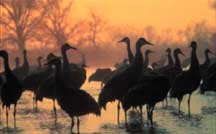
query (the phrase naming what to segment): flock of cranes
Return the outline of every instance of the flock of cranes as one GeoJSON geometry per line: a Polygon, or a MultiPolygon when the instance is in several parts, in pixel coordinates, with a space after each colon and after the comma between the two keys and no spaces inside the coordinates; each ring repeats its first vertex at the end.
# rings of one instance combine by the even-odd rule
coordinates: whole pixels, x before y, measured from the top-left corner
{"type": "Polygon", "coordinates": [[[38,56],[38,66],[34,72],[28,62],[27,50],[23,50],[23,63],[21,66],[18,56],[15,60],[15,67],[12,71],[9,64],[9,55],[6,50],[0,50],[0,56],[4,62],[4,72],[1,73],[0,82],[1,103],[4,109],[6,106],[6,124],[8,128],[8,116],[11,105],[14,105],[14,127],[16,127],[16,107],[23,92],[26,90],[33,92],[33,108],[37,108],[37,101],[43,101],[43,98],[53,99],[53,109],[57,122],[56,101],[57,101],[61,109],[65,111],[71,118],[71,132],[75,123],[73,118],[77,118],[77,130],[79,134],[79,128],[80,122],[79,117],[90,113],[100,116],[102,108],[106,109],[107,103],[118,100],[117,109],[117,122],[120,123],[120,108],[123,107],[125,118],[125,125],[127,128],[127,111],[131,108],[139,108],[139,114],[143,123],[143,115],[142,111],[144,106],[146,105],[147,111],[147,121],[151,128],[153,128],[153,114],[154,108],[157,103],[166,100],[166,105],[168,105],[167,97],[176,98],[179,103],[178,107],[180,112],[181,101],[186,94],[188,94],[188,113],[190,116],[190,101],[192,93],[200,87],[200,90],[202,94],[208,91],[216,91],[216,63],[211,63],[208,53],[213,53],[208,49],[205,50],[205,63],[200,65],[196,52],[198,46],[196,41],[192,41],[189,47],[191,48],[190,66],[188,70],[183,70],[181,64],[180,55],[185,56],[181,49],[177,48],[173,51],[169,48],[166,49],[168,64],[158,68],[158,63],[152,63],[152,67],[149,67],[149,58],[150,54],[155,52],[149,49],[146,50],[143,57],[141,50],[142,47],[148,45],[153,47],[155,46],[144,38],[139,38],[136,43],[135,55],[131,52],[130,40],[127,36],[118,42],[121,44],[126,44],[128,59],[124,59],[123,63],[116,65],[115,71],[108,68],[102,69],[98,69],[89,77],[88,81],[101,81],[101,90],[99,95],[98,102],[91,96],[81,88],[87,78],[86,75],[86,67],[87,67],[84,54],[82,54],[82,62],[79,64],[69,63],[67,55],[67,51],[71,50],[75,51],[79,51],[78,49],[66,43],[61,46],[61,57],[57,56],[52,53],[48,54],[46,58],[46,65],[41,64],[43,57],[38,56]]]}

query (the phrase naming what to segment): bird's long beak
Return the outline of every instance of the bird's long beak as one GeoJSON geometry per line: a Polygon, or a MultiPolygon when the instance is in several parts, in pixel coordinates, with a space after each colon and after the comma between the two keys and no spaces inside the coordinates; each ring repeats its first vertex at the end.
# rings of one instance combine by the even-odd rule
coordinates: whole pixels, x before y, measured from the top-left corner
{"type": "Polygon", "coordinates": [[[124,39],[117,41],[119,43],[125,42],[122,40],[124,39]]]}
{"type": "Polygon", "coordinates": [[[146,41],[146,44],[150,45],[154,45],[154,44],[148,41],[146,41]]]}
{"type": "Polygon", "coordinates": [[[70,46],[70,50],[71,49],[77,50],[77,48],[72,46],[70,46]]]}
{"type": "Polygon", "coordinates": [[[209,49],[209,53],[213,55],[215,54],[210,50],[209,49]]]}
{"type": "Polygon", "coordinates": [[[185,54],[182,52],[180,52],[181,55],[185,57],[185,54]]]}

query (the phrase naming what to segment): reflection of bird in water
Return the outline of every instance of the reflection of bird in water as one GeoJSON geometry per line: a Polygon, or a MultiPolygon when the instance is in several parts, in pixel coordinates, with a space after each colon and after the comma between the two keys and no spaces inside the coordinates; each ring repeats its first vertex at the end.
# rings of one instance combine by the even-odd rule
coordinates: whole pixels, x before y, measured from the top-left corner
{"type": "Polygon", "coordinates": [[[71,123],[71,131],[72,131],[74,124],[74,117],[77,117],[77,130],[79,134],[79,126],[80,122],[79,118],[80,116],[92,113],[96,115],[100,115],[100,111],[99,107],[97,103],[88,93],[83,90],[78,90],[73,88],[69,88],[65,86],[64,77],[62,74],[61,60],[57,58],[58,59],[54,59],[48,62],[49,65],[54,65],[56,69],[55,76],[56,86],[55,91],[56,89],[56,95],[59,106],[60,104],[61,109],[65,111],[71,118],[72,122],[71,123]]]}
{"type": "Polygon", "coordinates": [[[141,51],[141,47],[144,45],[151,45],[151,43],[147,41],[143,38],[139,38],[137,42],[136,43],[136,52],[134,60],[132,64],[125,70],[115,74],[110,78],[101,91],[99,95],[99,106],[105,108],[107,103],[110,102],[117,100],[119,101],[117,106],[118,114],[117,119],[119,125],[119,116],[120,104],[122,101],[124,96],[130,88],[136,84],[139,78],[142,73],[143,67],[143,59],[141,51]]]}
{"type": "Polygon", "coordinates": [[[184,95],[189,94],[188,101],[188,113],[190,116],[190,101],[191,95],[199,86],[200,85],[201,77],[199,66],[199,60],[198,60],[196,52],[197,48],[197,43],[194,41],[192,41],[190,47],[192,48],[191,55],[191,64],[189,70],[185,71],[184,71],[177,76],[171,89],[170,96],[173,98],[177,98],[179,102],[179,111],[180,113],[180,108],[181,102],[183,98],[184,95]]]}
{"type": "Polygon", "coordinates": [[[0,57],[2,57],[4,61],[4,66],[5,76],[6,80],[2,87],[1,92],[1,98],[3,109],[6,105],[6,123],[8,128],[8,114],[9,116],[8,110],[9,110],[11,105],[14,104],[14,114],[13,112],[14,118],[14,127],[16,127],[16,110],[17,102],[21,96],[23,91],[22,86],[18,79],[13,73],[10,68],[9,63],[9,57],[7,52],[3,50],[1,50],[0,53],[0,57]]]}

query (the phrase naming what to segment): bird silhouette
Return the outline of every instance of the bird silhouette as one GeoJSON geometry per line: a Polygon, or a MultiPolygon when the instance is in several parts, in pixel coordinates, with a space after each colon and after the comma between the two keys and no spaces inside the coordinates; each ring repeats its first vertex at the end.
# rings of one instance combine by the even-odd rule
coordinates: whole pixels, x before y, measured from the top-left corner
{"type": "Polygon", "coordinates": [[[141,51],[141,47],[144,45],[151,45],[153,44],[147,41],[147,40],[143,38],[139,38],[137,42],[136,43],[136,52],[135,57],[132,64],[125,70],[115,74],[110,78],[101,91],[99,95],[99,105],[101,109],[103,107],[105,110],[106,108],[106,104],[113,101],[118,100],[117,111],[118,109],[117,116],[117,121],[119,125],[120,103],[122,102],[124,95],[128,92],[129,88],[130,88],[136,84],[140,76],[143,69],[143,59],[141,51]]]}
{"type": "Polygon", "coordinates": [[[177,76],[172,86],[170,94],[171,98],[177,98],[179,103],[179,114],[180,112],[180,108],[181,102],[183,98],[184,95],[189,94],[188,101],[188,113],[190,117],[190,101],[192,93],[199,87],[201,79],[201,76],[199,66],[199,60],[198,60],[196,52],[197,48],[197,43],[194,41],[192,41],[190,47],[192,48],[191,55],[191,64],[189,70],[185,71],[184,71],[177,76]]]}
{"type": "Polygon", "coordinates": [[[205,73],[210,65],[211,65],[211,60],[210,62],[209,54],[213,54],[208,48],[204,51],[205,59],[204,63],[200,65],[200,71],[202,76],[204,77],[205,73]]]}
{"type": "Polygon", "coordinates": [[[2,57],[4,61],[4,66],[5,76],[6,80],[2,87],[1,91],[1,95],[2,107],[4,108],[6,105],[6,123],[8,128],[8,117],[9,113],[8,112],[10,108],[11,105],[14,104],[14,114],[13,112],[14,118],[14,126],[16,129],[16,110],[17,102],[21,96],[23,91],[22,86],[18,79],[13,73],[10,68],[9,63],[9,57],[8,53],[4,50],[1,50],[0,53],[0,57],[2,57]]]}
{"type": "Polygon", "coordinates": [[[132,52],[130,44],[130,40],[129,37],[124,37],[123,39],[118,42],[121,43],[122,42],[126,44],[127,48],[128,57],[130,64],[132,64],[134,59],[134,56],[132,52]]]}
{"type": "Polygon", "coordinates": [[[79,51],[78,51],[81,55],[81,62],[77,64],[72,63],[70,64],[70,68],[72,72],[73,77],[75,82],[75,86],[76,84],[79,89],[85,82],[87,77],[86,74],[86,69],[88,66],[86,64],[86,60],[85,56],[86,58],[85,54],[79,51]]]}
{"type": "Polygon", "coordinates": [[[76,48],[71,46],[67,43],[65,43],[61,48],[61,52],[63,59],[63,70],[64,76],[66,79],[65,84],[68,84],[68,86],[72,86],[76,88],[76,89],[80,88],[85,81],[86,79],[86,73],[85,69],[81,68],[75,64],[73,63],[69,64],[69,63],[66,52],[71,49],[76,50],[78,49],[76,48]]]}
{"type": "Polygon", "coordinates": [[[170,88],[170,83],[168,77],[163,75],[143,75],[141,81],[138,82],[140,83],[131,88],[125,96],[122,104],[125,111],[126,112],[131,107],[135,107],[139,106],[140,110],[141,122],[142,120],[142,106],[146,104],[147,104],[147,114],[148,120],[150,123],[151,127],[153,127],[153,111],[156,103],[157,103],[164,100],[165,99],[170,88]]]}
{"type": "Polygon", "coordinates": [[[203,79],[203,81],[200,87],[201,94],[203,94],[207,91],[216,91],[215,89],[216,89],[215,79],[216,75],[216,63],[214,63],[210,65],[203,76],[202,81],[203,79]]]}
{"type": "Polygon", "coordinates": [[[203,80],[203,81],[200,87],[201,94],[203,94],[208,91],[211,91],[216,92],[216,72],[214,72],[214,73],[204,79],[203,80]]]}
{"type": "Polygon", "coordinates": [[[79,90],[72,88],[66,87],[64,80],[65,80],[62,72],[63,70],[61,66],[61,61],[58,57],[57,59],[54,59],[48,62],[49,65],[54,65],[56,69],[55,73],[56,89],[55,87],[56,93],[57,101],[63,111],[64,110],[71,118],[71,131],[72,131],[74,124],[74,117],[77,117],[77,130],[79,134],[79,126],[80,122],[79,118],[80,116],[92,113],[96,115],[100,115],[100,111],[99,107],[97,103],[88,93],[83,90],[79,90]]]}
{"type": "Polygon", "coordinates": [[[27,57],[27,51],[25,48],[23,51],[23,62],[22,66],[19,67],[14,69],[13,72],[20,81],[21,81],[25,78],[24,77],[28,75],[30,69],[27,57]]]}
{"type": "MultiPolygon", "coordinates": [[[[42,77],[40,82],[37,84],[39,84],[38,89],[36,93],[36,102],[39,101],[43,101],[43,98],[51,99],[53,102],[53,109],[56,120],[57,120],[56,106],[55,103],[56,97],[55,93],[55,89],[56,85],[54,77],[54,70],[51,65],[48,65],[45,71],[38,75],[42,75],[44,77],[42,77]]],[[[54,59],[58,57],[53,54],[54,53],[49,53],[47,56],[46,60],[48,61],[52,61],[50,60],[54,59]]]]}
{"type": "MultiPolygon", "coordinates": [[[[183,52],[182,52],[180,48],[176,48],[173,52],[173,57],[174,55],[175,62],[173,66],[174,67],[170,67],[165,70],[164,69],[162,73],[167,76],[168,76],[169,80],[171,85],[173,85],[175,79],[177,75],[181,73],[182,71],[181,62],[179,56],[180,55],[185,56],[183,52]]],[[[168,105],[168,100],[167,98],[165,99],[166,103],[166,108],[168,105]]]]}
{"type": "Polygon", "coordinates": [[[157,71],[163,73],[167,71],[168,70],[173,67],[174,63],[172,56],[172,50],[169,48],[166,49],[166,50],[168,62],[168,64],[158,69],[157,71]]]}
{"type": "Polygon", "coordinates": [[[42,68],[42,61],[43,57],[41,56],[40,56],[37,58],[38,62],[38,70],[41,70],[42,68]]]}
{"type": "Polygon", "coordinates": [[[89,76],[88,81],[91,82],[92,81],[101,82],[101,86],[102,88],[104,84],[105,84],[112,74],[112,70],[109,68],[98,68],[94,73],[89,76]]]}
{"type": "MultiPolygon", "coordinates": [[[[42,58],[40,55],[38,58],[38,71],[37,71],[33,73],[28,74],[23,80],[22,82],[23,84],[24,90],[30,91],[33,92],[33,109],[36,108],[37,110],[37,98],[36,100],[37,93],[42,82],[45,81],[45,80],[48,76],[52,74],[53,70],[52,71],[52,67],[46,67],[42,68],[42,64],[41,62],[42,58]]],[[[51,54],[46,58],[52,57],[52,54],[51,54]]]]}

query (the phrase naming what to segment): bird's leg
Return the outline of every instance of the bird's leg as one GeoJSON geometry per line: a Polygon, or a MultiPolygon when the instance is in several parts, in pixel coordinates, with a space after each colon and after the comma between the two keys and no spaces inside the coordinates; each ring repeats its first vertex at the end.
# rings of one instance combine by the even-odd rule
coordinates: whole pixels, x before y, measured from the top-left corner
{"type": "Polygon", "coordinates": [[[71,117],[71,133],[73,133],[74,121],[74,117],[71,117]]]}
{"type": "Polygon", "coordinates": [[[151,106],[151,128],[153,128],[153,116],[154,106],[155,105],[151,106]]]}
{"type": "Polygon", "coordinates": [[[162,101],[162,108],[164,108],[164,101],[162,101]]]}
{"type": "Polygon", "coordinates": [[[33,97],[33,111],[34,109],[34,102],[35,98],[34,100],[34,94],[33,97]]]}
{"type": "Polygon", "coordinates": [[[56,123],[57,121],[57,115],[55,103],[55,99],[53,99],[53,108],[55,119],[56,123]]]}
{"type": "Polygon", "coordinates": [[[189,118],[191,114],[190,109],[190,102],[191,94],[189,94],[188,101],[188,112],[189,118]]]}
{"type": "Polygon", "coordinates": [[[165,100],[166,102],[165,108],[169,107],[168,106],[168,98],[167,96],[165,100]]]}
{"type": "Polygon", "coordinates": [[[103,82],[101,82],[101,88],[103,88],[103,82]]]}
{"type": "Polygon", "coordinates": [[[80,120],[78,116],[77,118],[77,133],[79,134],[80,132],[79,125],[80,127],[80,120]]]}
{"type": "Polygon", "coordinates": [[[147,109],[147,125],[149,125],[149,107],[148,103],[146,107],[147,109]]]}
{"type": "Polygon", "coordinates": [[[38,104],[36,98],[35,99],[36,109],[38,109],[38,104]]]}
{"type": "Polygon", "coordinates": [[[178,99],[178,112],[180,116],[180,114],[181,103],[181,99],[178,99]]]}
{"type": "Polygon", "coordinates": [[[7,130],[8,128],[8,107],[6,107],[6,120],[7,130]]]}
{"type": "Polygon", "coordinates": [[[117,120],[118,126],[120,123],[119,117],[120,113],[120,102],[118,102],[117,109],[117,120]]]}
{"type": "Polygon", "coordinates": [[[143,115],[142,110],[142,106],[139,106],[140,110],[141,123],[143,124],[143,115]]]}
{"type": "Polygon", "coordinates": [[[14,114],[13,112],[14,118],[14,127],[16,130],[16,104],[14,104],[14,114]]]}
{"type": "Polygon", "coordinates": [[[127,111],[124,110],[125,118],[125,127],[128,128],[127,117],[127,111]]]}

